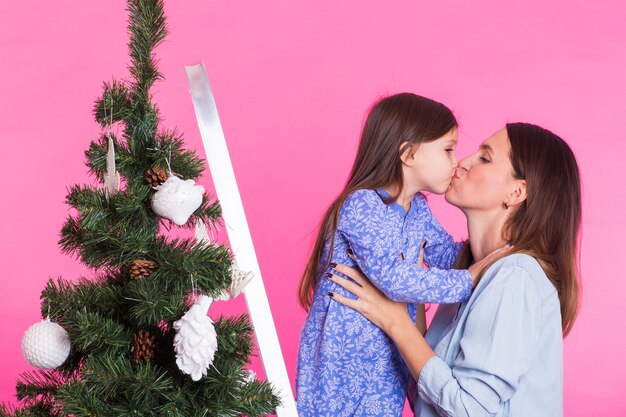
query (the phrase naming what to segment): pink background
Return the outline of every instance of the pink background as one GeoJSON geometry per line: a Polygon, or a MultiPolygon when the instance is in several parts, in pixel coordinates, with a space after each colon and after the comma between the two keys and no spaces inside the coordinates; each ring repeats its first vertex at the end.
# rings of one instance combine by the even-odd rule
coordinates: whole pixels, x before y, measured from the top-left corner
{"type": "MultiPolygon", "coordinates": [[[[584,232],[581,252],[584,289],[581,316],[565,344],[564,396],[566,416],[623,416],[626,412],[624,389],[626,334],[620,307],[626,294],[621,241],[625,235],[623,170],[624,134],[620,124],[626,115],[626,3],[619,1],[544,0],[463,2],[441,1],[232,1],[171,1],[165,6],[172,33],[158,51],[165,80],[154,89],[165,124],[185,132],[189,146],[203,150],[182,66],[204,60],[216,97],[289,373],[293,381],[299,332],[305,315],[296,303],[297,283],[321,214],[342,186],[352,162],[363,117],[370,103],[381,95],[403,91],[414,92],[443,101],[457,113],[461,124],[459,156],[465,156],[506,121],[530,121],[554,130],[569,142],[579,159],[584,191],[584,232]]],[[[103,81],[127,76],[126,23],[123,0],[101,2],[66,0],[51,2],[24,0],[0,3],[0,135],[2,154],[0,177],[5,188],[0,209],[0,338],[0,401],[12,401],[17,375],[28,368],[20,353],[21,336],[27,327],[39,320],[39,294],[49,276],[77,277],[86,271],[76,261],[59,253],[57,235],[68,211],[63,202],[69,184],[89,182],[82,154],[99,131],[90,113],[103,81]]],[[[431,204],[441,220],[458,238],[466,237],[462,214],[433,195],[431,204]]],[[[224,306],[216,306],[212,312],[245,310],[242,298],[224,306]]],[[[201,182],[210,190],[212,181],[207,175],[201,182]]]]}

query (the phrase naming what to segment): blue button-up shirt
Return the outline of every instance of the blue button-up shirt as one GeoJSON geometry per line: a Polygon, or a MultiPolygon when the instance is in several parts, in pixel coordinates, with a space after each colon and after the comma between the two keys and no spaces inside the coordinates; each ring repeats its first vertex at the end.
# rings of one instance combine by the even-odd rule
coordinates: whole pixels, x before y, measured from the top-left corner
{"type": "Polygon", "coordinates": [[[449,416],[467,416],[562,417],[562,331],[559,299],[556,290],[536,260],[528,255],[515,254],[497,261],[486,272],[469,300],[460,304],[440,306],[426,335],[426,339],[437,355],[428,361],[421,372],[418,383],[418,393],[415,406],[415,415],[419,417],[449,416]]]}

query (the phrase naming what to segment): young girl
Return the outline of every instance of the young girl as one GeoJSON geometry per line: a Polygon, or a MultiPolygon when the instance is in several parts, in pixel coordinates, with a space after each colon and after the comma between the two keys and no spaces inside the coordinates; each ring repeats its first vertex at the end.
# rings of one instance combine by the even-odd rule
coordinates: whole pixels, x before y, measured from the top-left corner
{"type": "Polygon", "coordinates": [[[472,289],[472,275],[469,270],[450,270],[461,248],[434,218],[421,191],[443,194],[448,188],[456,166],[457,123],[450,110],[438,102],[409,93],[403,93],[382,99],[373,106],[364,125],[355,161],[347,185],[325,214],[313,251],[300,282],[300,302],[309,312],[301,334],[297,370],[297,404],[300,417],[335,416],[398,416],[402,413],[409,373],[392,341],[379,329],[357,312],[338,303],[331,303],[328,294],[335,293],[353,298],[348,292],[325,277],[337,263],[360,268],[382,292],[392,300],[413,303],[408,305],[410,315],[415,321],[416,303],[454,303],[468,300],[472,289]],[[422,247],[428,269],[423,268],[419,262],[422,247]]]}

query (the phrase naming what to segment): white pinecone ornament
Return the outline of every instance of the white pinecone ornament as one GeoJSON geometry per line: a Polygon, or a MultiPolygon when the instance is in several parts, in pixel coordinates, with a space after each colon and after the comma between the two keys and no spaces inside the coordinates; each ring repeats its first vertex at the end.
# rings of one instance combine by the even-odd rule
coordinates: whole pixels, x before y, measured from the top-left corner
{"type": "Polygon", "coordinates": [[[28,363],[38,368],[45,369],[53,369],[58,367],[63,364],[69,355],[71,347],[69,336],[66,330],[61,326],[52,322],[47,318],[33,325],[25,332],[22,341],[22,352],[24,357],[28,363]]]}
{"type": "Polygon", "coordinates": [[[205,189],[200,185],[196,185],[192,179],[183,180],[171,174],[165,183],[153,188],[158,191],[152,197],[151,204],[153,211],[158,215],[168,219],[180,226],[184,225],[195,210],[201,206],[205,189]]]}
{"type": "Polygon", "coordinates": [[[173,324],[177,332],[174,341],[174,346],[176,354],[176,361],[177,365],[182,372],[190,375],[193,381],[197,381],[207,374],[208,369],[213,362],[214,356],[218,348],[217,339],[217,335],[214,328],[212,319],[208,315],[208,311],[213,301],[209,296],[202,295],[194,305],[186,312],[184,316],[173,324]]]}

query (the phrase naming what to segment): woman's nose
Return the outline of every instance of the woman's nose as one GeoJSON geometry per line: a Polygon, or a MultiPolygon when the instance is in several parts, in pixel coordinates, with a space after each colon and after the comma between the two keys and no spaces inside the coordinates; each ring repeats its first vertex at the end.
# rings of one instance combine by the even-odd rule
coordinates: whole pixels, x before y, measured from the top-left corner
{"type": "Polygon", "coordinates": [[[464,167],[460,165],[456,167],[454,175],[456,178],[460,178],[464,176],[467,172],[467,169],[464,167]]]}
{"type": "Polygon", "coordinates": [[[458,162],[457,167],[460,168],[461,168],[466,172],[469,170],[472,165],[473,161],[473,156],[475,155],[471,155],[459,161],[458,162]]]}

